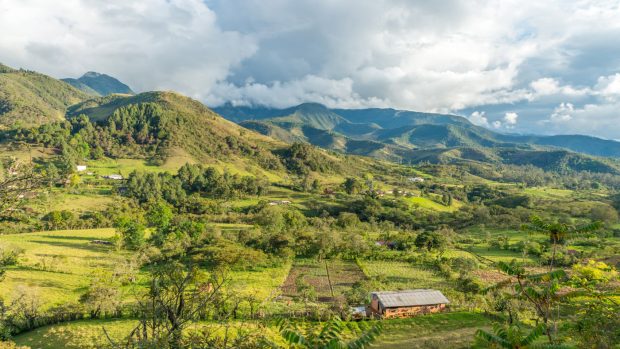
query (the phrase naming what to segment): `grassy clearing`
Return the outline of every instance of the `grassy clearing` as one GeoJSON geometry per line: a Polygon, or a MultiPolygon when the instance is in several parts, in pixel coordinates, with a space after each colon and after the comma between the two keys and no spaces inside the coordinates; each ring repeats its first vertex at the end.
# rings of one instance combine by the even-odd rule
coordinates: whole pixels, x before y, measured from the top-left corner
{"type": "Polygon", "coordinates": [[[473,337],[476,330],[480,328],[489,328],[491,324],[490,320],[481,314],[466,312],[457,312],[455,313],[446,313],[421,316],[409,319],[403,319],[387,320],[383,321],[384,331],[377,342],[370,347],[373,348],[408,349],[413,348],[470,348],[473,342],[473,337]]]}
{"type": "Polygon", "coordinates": [[[226,288],[233,290],[240,296],[248,296],[252,295],[261,300],[266,301],[275,297],[278,293],[279,288],[287,277],[291,268],[292,261],[279,267],[273,268],[266,268],[255,271],[234,271],[231,275],[231,284],[226,288]]]}
{"type": "Polygon", "coordinates": [[[0,245],[23,249],[24,253],[20,258],[19,265],[12,267],[7,271],[3,286],[0,290],[0,296],[6,299],[12,299],[21,291],[32,292],[39,296],[44,307],[70,302],[76,302],[89,284],[92,273],[99,269],[113,270],[118,266],[125,263],[128,254],[117,252],[113,247],[91,244],[92,240],[112,238],[115,234],[113,229],[94,229],[90,230],[79,230],[27,233],[23,234],[0,235],[0,245]]]}
{"type": "Polygon", "coordinates": [[[403,199],[413,207],[418,207],[430,210],[442,212],[453,212],[463,205],[455,200],[454,200],[451,206],[447,206],[436,202],[428,198],[422,197],[408,197],[403,199]]]}
{"type": "Polygon", "coordinates": [[[362,261],[363,269],[368,273],[367,277],[380,281],[386,290],[394,290],[413,289],[430,288],[434,289],[445,290],[449,288],[449,284],[444,278],[437,276],[434,272],[405,262],[385,261],[362,261]]]}
{"type": "Polygon", "coordinates": [[[95,195],[91,194],[87,195],[81,194],[82,195],[70,194],[63,194],[57,197],[57,201],[52,209],[55,210],[83,211],[101,211],[114,202],[114,198],[109,195],[95,195]]]}
{"type": "Polygon", "coordinates": [[[537,261],[534,257],[527,255],[524,257],[522,253],[514,251],[508,250],[504,250],[492,247],[485,245],[472,246],[467,249],[471,252],[491,260],[495,262],[503,261],[504,262],[509,262],[514,259],[520,262],[527,263],[536,263],[537,261]]]}
{"type": "Polygon", "coordinates": [[[549,199],[565,199],[572,196],[575,192],[573,190],[561,189],[557,189],[545,187],[532,187],[530,188],[526,188],[521,190],[526,194],[535,197],[549,199]]]}
{"type": "Polygon", "coordinates": [[[119,340],[125,337],[136,325],[136,320],[88,320],[86,321],[78,321],[43,327],[22,334],[15,337],[14,340],[18,345],[28,346],[34,349],[82,348],[101,348],[109,344],[103,332],[103,326],[113,340],[119,340]]]}

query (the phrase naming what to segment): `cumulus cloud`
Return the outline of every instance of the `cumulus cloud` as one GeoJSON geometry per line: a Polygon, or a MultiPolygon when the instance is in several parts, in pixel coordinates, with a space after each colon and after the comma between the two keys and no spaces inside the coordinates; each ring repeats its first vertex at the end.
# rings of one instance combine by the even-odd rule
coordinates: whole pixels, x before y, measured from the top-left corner
{"type": "MultiPolygon", "coordinates": [[[[58,77],[72,77],[93,70],[111,74],[126,82],[136,90],[175,89],[214,106],[230,101],[236,104],[258,104],[279,107],[310,101],[320,102],[332,107],[391,107],[413,110],[470,114],[485,127],[537,132],[540,120],[555,121],[554,132],[571,132],[580,119],[596,109],[608,110],[620,100],[619,46],[613,44],[620,35],[620,2],[588,0],[574,2],[551,0],[542,2],[449,0],[440,2],[416,0],[341,1],[317,0],[161,0],[121,1],[71,0],[52,2],[44,0],[0,0],[0,61],[13,66],[37,70],[58,77]],[[555,110],[562,102],[573,106],[573,111],[555,110]]],[[[620,127],[602,123],[592,123],[609,127],[620,134],[620,127]]]]}
{"type": "Polygon", "coordinates": [[[573,104],[569,103],[562,103],[555,108],[553,112],[550,116],[549,121],[558,123],[562,122],[566,122],[572,119],[572,115],[575,110],[573,104]]]}
{"type": "Polygon", "coordinates": [[[608,100],[613,101],[620,99],[620,72],[612,75],[608,76],[599,77],[595,88],[598,94],[608,100]]]}
{"type": "Polygon", "coordinates": [[[546,78],[541,78],[534,81],[530,84],[531,88],[533,89],[535,93],[541,96],[554,94],[559,92],[560,88],[559,87],[559,83],[556,79],[545,77],[546,78]]]}
{"type": "Polygon", "coordinates": [[[474,111],[469,117],[469,121],[478,126],[488,127],[490,126],[488,118],[485,116],[485,112],[474,111]]]}
{"type": "Polygon", "coordinates": [[[53,2],[42,0],[13,1],[9,0],[0,0],[0,60],[6,64],[40,71],[58,77],[76,77],[91,69],[115,75],[138,90],[173,89],[195,96],[200,97],[219,81],[226,79],[232,68],[258,50],[254,39],[234,31],[225,31],[218,27],[216,14],[201,0],[148,0],[137,2],[133,1],[113,0],[104,2],[93,0],[72,0],[53,2]]]}
{"type": "Polygon", "coordinates": [[[506,112],[503,119],[506,124],[509,125],[516,125],[518,121],[518,114],[514,112],[506,112]]]}

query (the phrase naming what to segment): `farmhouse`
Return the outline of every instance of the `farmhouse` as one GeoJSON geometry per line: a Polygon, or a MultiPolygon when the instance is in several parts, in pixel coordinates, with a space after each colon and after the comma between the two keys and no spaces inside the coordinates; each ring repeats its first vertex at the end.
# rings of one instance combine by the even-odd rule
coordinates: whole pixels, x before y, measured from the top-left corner
{"type": "Polygon", "coordinates": [[[270,207],[271,206],[284,205],[288,205],[292,203],[291,201],[287,200],[278,200],[280,201],[275,201],[269,202],[270,207]]]}
{"type": "Polygon", "coordinates": [[[449,301],[440,291],[429,289],[416,289],[414,290],[371,292],[370,314],[383,318],[400,318],[411,317],[416,315],[439,312],[444,310],[449,301]]]}
{"type": "Polygon", "coordinates": [[[106,179],[117,180],[122,180],[124,179],[122,175],[118,174],[109,174],[111,175],[104,176],[102,177],[106,179]]]}

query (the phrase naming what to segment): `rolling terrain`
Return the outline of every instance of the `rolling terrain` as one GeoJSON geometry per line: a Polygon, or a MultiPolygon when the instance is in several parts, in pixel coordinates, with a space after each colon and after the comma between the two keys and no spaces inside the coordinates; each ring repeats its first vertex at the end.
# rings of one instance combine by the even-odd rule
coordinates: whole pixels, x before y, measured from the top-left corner
{"type": "Polygon", "coordinates": [[[65,78],[61,80],[90,95],[99,96],[106,96],[112,94],[134,94],[131,88],[115,78],[108,75],[95,72],[87,72],[79,78],[65,78]]]}
{"type": "Polygon", "coordinates": [[[426,113],[388,109],[331,109],[316,103],[307,103],[292,108],[278,109],[224,106],[213,109],[227,118],[255,131],[286,141],[304,141],[325,148],[346,153],[369,156],[396,161],[416,163],[427,161],[443,163],[456,163],[464,161],[475,161],[523,165],[528,164],[548,170],[567,170],[618,173],[618,162],[613,159],[608,160],[601,157],[617,158],[620,154],[620,142],[591,137],[574,135],[552,136],[529,136],[499,133],[471,124],[466,118],[454,115],[426,113]],[[542,165],[541,156],[549,163],[542,165]]]}
{"type": "Polygon", "coordinates": [[[87,94],[61,81],[39,73],[25,70],[17,70],[0,64],[0,129],[37,126],[43,124],[64,119],[65,112],[67,107],[90,98],[87,94]]]}

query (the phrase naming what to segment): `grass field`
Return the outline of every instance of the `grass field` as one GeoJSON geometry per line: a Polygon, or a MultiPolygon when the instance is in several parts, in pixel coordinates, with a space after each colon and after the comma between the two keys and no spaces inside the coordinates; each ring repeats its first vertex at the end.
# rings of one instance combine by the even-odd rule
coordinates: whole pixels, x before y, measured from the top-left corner
{"type": "Polygon", "coordinates": [[[368,273],[367,277],[380,281],[386,290],[421,289],[426,288],[430,288],[442,290],[446,290],[449,286],[446,280],[433,272],[405,262],[383,261],[362,261],[363,269],[368,273]]]}
{"type": "Polygon", "coordinates": [[[491,320],[481,314],[466,312],[457,312],[453,313],[447,313],[427,315],[408,319],[399,319],[383,321],[384,330],[378,341],[370,348],[393,349],[436,348],[470,348],[473,342],[475,331],[480,328],[489,328],[491,324],[491,320]]]}
{"type": "Polygon", "coordinates": [[[422,197],[410,197],[408,198],[404,198],[405,201],[409,203],[413,207],[418,207],[430,210],[442,212],[453,212],[463,205],[459,201],[454,200],[451,206],[447,206],[436,202],[428,198],[422,197]]]}
{"type": "Polygon", "coordinates": [[[57,231],[4,235],[0,235],[0,245],[9,248],[18,248],[24,251],[17,266],[11,267],[7,272],[0,291],[0,296],[10,300],[21,291],[32,292],[40,298],[43,307],[69,302],[76,302],[90,282],[91,275],[98,269],[114,270],[117,266],[125,263],[128,253],[120,253],[110,246],[91,244],[92,240],[112,238],[115,234],[113,229],[94,229],[90,230],[57,231]]]}
{"type": "MultiPolygon", "coordinates": [[[[28,292],[38,296],[44,309],[62,303],[76,302],[89,285],[93,273],[99,270],[113,271],[120,266],[126,265],[130,252],[118,252],[111,246],[92,244],[91,240],[102,240],[112,238],[115,234],[114,229],[91,229],[89,230],[71,230],[18,234],[0,235],[0,246],[4,248],[15,248],[23,250],[19,263],[8,270],[0,288],[0,297],[10,300],[22,292],[28,292]]],[[[278,267],[264,268],[253,271],[232,271],[230,277],[232,282],[228,287],[243,296],[252,294],[259,300],[266,300],[274,297],[289,272],[291,264],[286,263],[278,267]]],[[[248,225],[218,224],[217,226],[224,231],[231,231],[248,228],[248,225]]],[[[127,297],[133,296],[132,290],[126,289],[127,297]]]]}
{"type": "Polygon", "coordinates": [[[103,331],[104,326],[110,337],[115,340],[119,340],[125,337],[136,325],[136,320],[89,320],[87,321],[78,321],[55,325],[42,327],[22,334],[15,337],[14,340],[18,345],[28,346],[34,349],[85,348],[83,349],[110,348],[109,343],[106,338],[103,331]]]}
{"type": "MultiPolygon", "coordinates": [[[[491,321],[486,317],[480,314],[467,312],[456,312],[429,315],[408,319],[396,319],[382,321],[383,331],[378,340],[370,347],[379,349],[422,348],[467,348],[472,345],[474,332],[480,328],[490,328],[491,321]]],[[[104,335],[103,327],[114,341],[118,341],[125,337],[136,324],[136,320],[91,320],[87,321],[79,321],[43,327],[17,336],[13,339],[18,345],[29,346],[33,349],[82,348],[105,348],[110,346],[104,335]]],[[[264,328],[262,333],[274,339],[274,328],[264,328]]],[[[251,322],[243,326],[253,326],[251,322]]],[[[205,326],[200,323],[195,326],[205,326]]]]}

